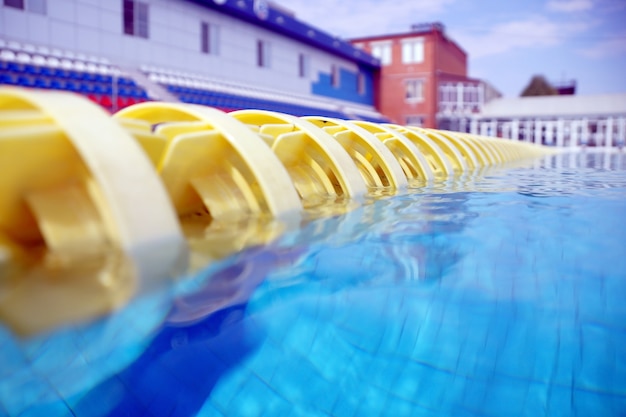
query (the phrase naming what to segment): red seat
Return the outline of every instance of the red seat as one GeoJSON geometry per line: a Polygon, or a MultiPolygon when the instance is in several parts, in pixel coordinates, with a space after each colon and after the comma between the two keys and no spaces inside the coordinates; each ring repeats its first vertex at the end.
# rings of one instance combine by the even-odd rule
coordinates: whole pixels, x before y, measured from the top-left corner
{"type": "Polygon", "coordinates": [[[106,95],[103,95],[100,97],[99,104],[108,109],[112,107],[112,101],[110,96],[106,95]]]}

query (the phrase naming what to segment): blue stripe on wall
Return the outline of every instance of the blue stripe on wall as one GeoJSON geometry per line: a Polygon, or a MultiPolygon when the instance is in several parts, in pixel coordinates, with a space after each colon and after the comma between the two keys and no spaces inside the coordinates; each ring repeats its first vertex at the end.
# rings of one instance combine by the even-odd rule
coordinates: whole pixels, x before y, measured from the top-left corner
{"type": "Polygon", "coordinates": [[[340,78],[339,86],[336,87],[332,85],[331,74],[322,72],[318,73],[318,81],[311,84],[311,91],[313,94],[368,105],[374,105],[373,82],[373,76],[371,72],[367,71],[361,71],[364,77],[365,85],[365,90],[363,94],[359,94],[358,87],[358,73],[350,71],[344,68],[340,68],[339,74],[340,78]]]}

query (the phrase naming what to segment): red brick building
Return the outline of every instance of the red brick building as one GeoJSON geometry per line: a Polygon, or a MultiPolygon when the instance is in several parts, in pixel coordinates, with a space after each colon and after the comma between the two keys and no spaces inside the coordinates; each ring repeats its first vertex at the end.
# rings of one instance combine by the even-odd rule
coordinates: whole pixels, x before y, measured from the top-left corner
{"type": "Polygon", "coordinates": [[[353,44],[368,52],[381,60],[382,65],[378,79],[378,95],[375,100],[375,105],[380,112],[396,123],[467,131],[472,114],[477,113],[485,102],[500,94],[481,80],[467,78],[467,54],[458,44],[447,36],[443,25],[439,23],[427,23],[413,26],[409,33],[391,34],[352,39],[353,44]]]}

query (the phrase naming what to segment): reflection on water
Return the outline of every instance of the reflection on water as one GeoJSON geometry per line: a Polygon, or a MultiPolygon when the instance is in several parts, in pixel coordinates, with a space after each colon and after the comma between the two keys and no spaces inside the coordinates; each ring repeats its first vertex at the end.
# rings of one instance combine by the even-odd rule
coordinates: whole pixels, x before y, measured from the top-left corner
{"type": "Polygon", "coordinates": [[[552,155],[537,165],[504,171],[493,170],[386,199],[374,199],[343,214],[309,221],[270,244],[255,246],[214,264],[164,290],[141,296],[115,314],[92,325],[70,328],[28,341],[16,341],[7,331],[0,335],[4,356],[0,363],[0,404],[9,416],[28,410],[41,415],[93,415],[242,416],[282,415],[299,416],[387,415],[391,416],[620,415],[626,408],[626,308],[622,298],[626,291],[626,259],[622,256],[626,233],[626,159],[622,153],[586,153],[552,155]]]}

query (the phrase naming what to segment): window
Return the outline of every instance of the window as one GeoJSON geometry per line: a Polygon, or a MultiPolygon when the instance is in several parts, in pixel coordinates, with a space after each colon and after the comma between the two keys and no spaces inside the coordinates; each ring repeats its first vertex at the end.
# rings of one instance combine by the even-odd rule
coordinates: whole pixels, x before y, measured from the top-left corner
{"type": "Polygon", "coordinates": [[[46,0],[3,0],[3,5],[5,6],[23,10],[25,9],[31,12],[41,14],[46,14],[46,0]]]}
{"type": "Polygon", "coordinates": [[[4,5],[6,6],[24,10],[24,0],[4,0],[4,5]]]}
{"type": "Polygon", "coordinates": [[[219,26],[212,23],[201,22],[201,52],[206,54],[217,55],[219,54],[219,26]]]}
{"type": "Polygon", "coordinates": [[[414,79],[410,80],[405,80],[405,98],[407,102],[412,102],[423,101],[423,86],[424,82],[420,79],[414,79]]]}
{"type": "Polygon", "coordinates": [[[405,116],[405,124],[408,126],[412,126],[419,127],[423,126],[424,122],[424,116],[418,115],[409,115],[405,116]]]}
{"type": "Polygon", "coordinates": [[[257,66],[262,67],[269,68],[271,63],[271,46],[269,42],[261,40],[257,40],[257,66]]]}
{"type": "Polygon", "coordinates": [[[123,29],[125,34],[146,38],[148,38],[148,4],[132,0],[123,0],[123,29]]]}
{"type": "Polygon", "coordinates": [[[365,77],[363,73],[359,72],[357,76],[357,91],[359,95],[364,95],[366,91],[366,88],[365,77]]]}
{"type": "Polygon", "coordinates": [[[406,39],[402,41],[402,61],[404,64],[419,63],[424,62],[424,45],[423,38],[418,38],[416,39],[406,39]]]}
{"type": "Polygon", "coordinates": [[[382,65],[387,65],[391,64],[392,60],[392,51],[390,42],[383,43],[372,43],[372,55],[380,60],[382,65]]]}
{"type": "Polygon", "coordinates": [[[340,78],[339,67],[336,65],[332,65],[331,70],[331,85],[336,88],[340,86],[340,78]]]}
{"type": "Polygon", "coordinates": [[[309,76],[309,56],[302,53],[300,53],[299,56],[299,75],[301,78],[305,78],[309,76]]]}
{"type": "Polygon", "coordinates": [[[29,11],[35,13],[42,14],[46,15],[46,0],[28,0],[27,5],[28,12],[29,11]]]}

